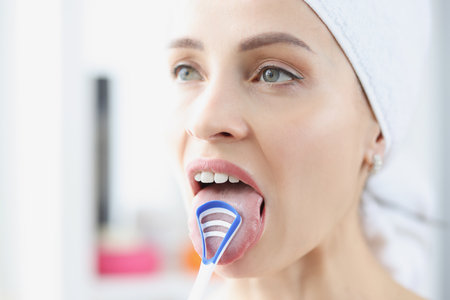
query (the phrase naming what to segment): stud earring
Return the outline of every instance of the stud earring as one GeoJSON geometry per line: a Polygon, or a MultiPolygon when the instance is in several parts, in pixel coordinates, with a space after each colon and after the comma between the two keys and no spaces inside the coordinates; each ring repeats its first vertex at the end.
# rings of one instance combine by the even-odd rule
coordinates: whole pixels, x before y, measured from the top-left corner
{"type": "Polygon", "coordinates": [[[373,157],[373,161],[372,170],[373,173],[377,173],[381,168],[383,164],[383,162],[380,155],[379,154],[375,154],[373,157]]]}

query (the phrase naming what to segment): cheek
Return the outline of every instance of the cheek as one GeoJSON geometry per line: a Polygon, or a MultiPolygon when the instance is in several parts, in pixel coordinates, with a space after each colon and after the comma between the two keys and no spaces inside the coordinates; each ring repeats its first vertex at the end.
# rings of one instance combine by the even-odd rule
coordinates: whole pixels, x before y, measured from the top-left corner
{"type": "Polygon", "coordinates": [[[296,116],[279,118],[284,123],[266,128],[264,142],[261,147],[264,151],[271,168],[274,184],[271,190],[271,199],[270,208],[275,228],[273,237],[281,239],[277,242],[285,244],[287,251],[301,255],[315,247],[319,241],[338,221],[348,209],[353,201],[359,156],[358,151],[358,144],[357,119],[353,113],[347,113],[331,109],[326,111],[322,109],[305,113],[297,113],[296,116]]]}
{"type": "Polygon", "coordinates": [[[185,151],[187,139],[187,134],[185,128],[187,121],[190,116],[190,102],[194,95],[190,92],[183,91],[180,87],[175,84],[173,84],[170,91],[168,101],[169,102],[168,114],[165,125],[167,129],[167,140],[170,150],[170,154],[173,159],[176,159],[177,164],[182,167],[183,159],[183,152],[185,151]]]}

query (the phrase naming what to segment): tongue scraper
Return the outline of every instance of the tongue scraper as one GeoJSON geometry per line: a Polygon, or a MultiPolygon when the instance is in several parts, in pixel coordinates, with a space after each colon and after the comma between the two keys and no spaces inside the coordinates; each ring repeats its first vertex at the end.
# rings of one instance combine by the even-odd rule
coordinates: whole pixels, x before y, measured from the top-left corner
{"type": "Polygon", "coordinates": [[[204,294],[212,274],[218,262],[236,233],[242,222],[241,216],[238,213],[232,206],[222,201],[214,200],[203,204],[197,209],[196,214],[202,240],[202,259],[200,269],[188,300],[199,300],[203,299],[204,294]],[[206,239],[210,237],[221,237],[223,239],[215,254],[212,258],[207,259],[206,242],[206,239]],[[232,223],[221,220],[213,220],[203,223],[201,222],[203,218],[211,214],[217,214],[225,214],[234,218],[232,223]],[[212,226],[221,226],[229,229],[227,232],[217,231],[209,231],[205,232],[205,230],[212,226]]]}

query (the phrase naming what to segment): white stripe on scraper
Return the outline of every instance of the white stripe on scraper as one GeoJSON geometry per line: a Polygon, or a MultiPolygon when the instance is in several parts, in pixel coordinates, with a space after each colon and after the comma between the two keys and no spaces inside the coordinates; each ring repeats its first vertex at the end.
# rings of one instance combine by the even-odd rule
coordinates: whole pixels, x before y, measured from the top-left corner
{"type": "Polygon", "coordinates": [[[209,237],[220,237],[224,238],[226,234],[224,232],[216,231],[209,231],[211,232],[206,232],[204,233],[204,237],[205,239],[209,237]]]}
{"type": "Polygon", "coordinates": [[[200,214],[199,219],[201,220],[206,216],[215,213],[223,213],[231,216],[234,218],[236,218],[236,215],[231,211],[227,209],[219,207],[213,207],[215,208],[211,208],[205,211],[200,214]]]}
{"type": "Polygon", "coordinates": [[[207,227],[214,226],[222,226],[228,228],[232,227],[231,226],[231,224],[225,221],[219,220],[213,220],[205,223],[201,224],[202,229],[209,228],[207,227]]]}

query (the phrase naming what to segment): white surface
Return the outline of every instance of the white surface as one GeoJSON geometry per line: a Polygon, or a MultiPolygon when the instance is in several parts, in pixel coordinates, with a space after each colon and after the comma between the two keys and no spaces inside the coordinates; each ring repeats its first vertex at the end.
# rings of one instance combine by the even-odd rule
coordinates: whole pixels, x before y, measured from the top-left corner
{"type": "Polygon", "coordinates": [[[113,277],[111,278],[101,278],[96,281],[93,299],[96,300],[177,300],[183,300],[187,299],[190,290],[192,286],[194,277],[184,274],[179,273],[175,274],[169,274],[141,277],[132,279],[128,278],[113,277]]]}
{"type": "MultiPolygon", "coordinates": [[[[12,139],[12,135],[11,128],[12,120],[10,112],[12,104],[9,100],[11,96],[11,80],[9,75],[11,68],[11,56],[13,51],[12,47],[2,46],[0,50],[0,77],[0,184],[0,245],[8,245],[6,246],[0,246],[0,279],[0,299],[11,299],[15,293],[19,290],[19,286],[17,270],[14,267],[14,262],[12,258],[17,251],[17,244],[15,241],[14,232],[8,228],[15,228],[15,216],[17,209],[13,200],[13,190],[12,186],[13,180],[13,172],[12,163],[14,150],[10,142],[12,139]]],[[[11,31],[8,29],[12,23],[12,1],[0,1],[0,45],[11,45],[12,38],[11,31]]]]}
{"type": "Polygon", "coordinates": [[[61,247],[62,243],[60,226],[62,189],[61,170],[62,159],[61,154],[61,28],[60,1],[56,0],[4,0],[2,4],[2,12],[6,17],[2,21],[4,28],[1,44],[3,56],[1,60],[7,62],[2,68],[5,91],[1,106],[1,120],[2,133],[0,137],[2,169],[0,180],[2,184],[0,191],[1,207],[2,214],[7,214],[7,218],[1,218],[2,249],[0,261],[7,263],[0,268],[1,278],[6,278],[5,297],[19,300],[38,299],[61,300],[61,247]]]}
{"type": "Polygon", "coordinates": [[[447,0],[436,1],[436,21],[438,25],[436,32],[437,40],[439,48],[435,55],[437,95],[440,100],[438,109],[440,110],[439,116],[443,123],[441,127],[442,133],[439,145],[439,155],[436,159],[440,162],[440,174],[442,174],[442,178],[440,178],[441,196],[440,216],[446,222],[445,227],[439,235],[440,239],[441,250],[436,259],[439,273],[436,275],[439,280],[439,286],[442,290],[441,297],[436,299],[450,299],[450,287],[449,283],[450,273],[450,229],[449,225],[450,207],[450,187],[449,183],[450,173],[450,161],[449,157],[450,147],[450,120],[448,116],[450,115],[450,106],[449,102],[450,96],[450,76],[449,72],[450,66],[450,59],[448,54],[450,51],[450,4],[447,0]]]}
{"type": "Polygon", "coordinates": [[[61,111],[63,118],[62,124],[63,132],[61,144],[63,148],[63,184],[64,194],[62,205],[60,224],[63,230],[62,245],[63,266],[62,277],[63,300],[92,300],[94,282],[95,224],[94,173],[93,118],[94,98],[90,89],[92,85],[86,78],[82,47],[83,43],[82,31],[84,24],[83,11],[85,0],[62,0],[62,53],[64,61],[62,72],[63,78],[63,99],[61,111]]]}

